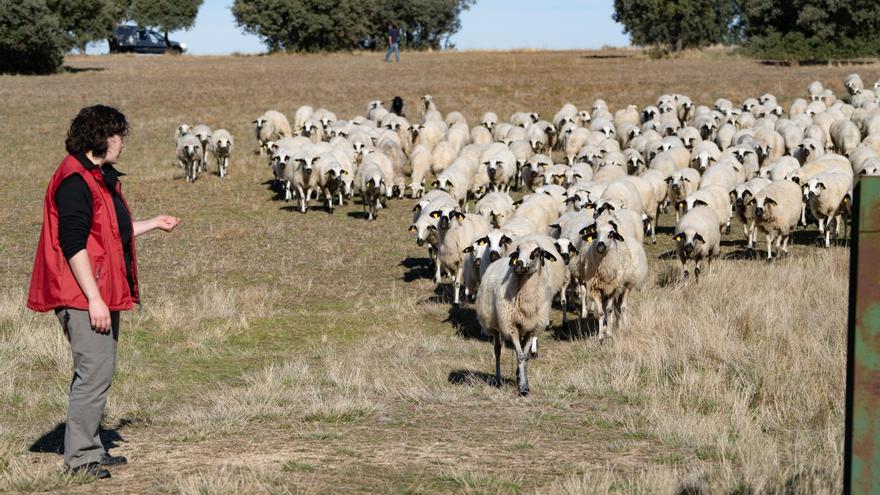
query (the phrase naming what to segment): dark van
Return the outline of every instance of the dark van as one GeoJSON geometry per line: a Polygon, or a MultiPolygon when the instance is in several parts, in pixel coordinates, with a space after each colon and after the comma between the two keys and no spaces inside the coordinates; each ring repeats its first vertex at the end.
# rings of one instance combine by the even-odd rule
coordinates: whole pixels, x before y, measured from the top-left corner
{"type": "Polygon", "coordinates": [[[122,53],[126,52],[139,53],[147,53],[160,54],[165,53],[180,54],[186,51],[187,47],[184,43],[169,40],[167,44],[163,35],[155,30],[129,25],[123,25],[117,27],[115,31],[115,36],[109,39],[109,49],[110,53],[122,53]]]}

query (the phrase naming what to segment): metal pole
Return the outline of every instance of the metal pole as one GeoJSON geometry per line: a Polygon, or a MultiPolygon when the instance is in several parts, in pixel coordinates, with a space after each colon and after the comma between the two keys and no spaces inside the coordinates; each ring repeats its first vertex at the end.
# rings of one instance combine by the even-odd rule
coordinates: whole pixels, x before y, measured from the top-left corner
{"type": "Polygon", "coordinates": [[[854,203],[850,267],[850,289],[848,327],[845,436],[844,455],[844,492],[851,494],[880,493],[880,410],[880,177],[867,177],[859,180],[854,190],[854,203]]]}

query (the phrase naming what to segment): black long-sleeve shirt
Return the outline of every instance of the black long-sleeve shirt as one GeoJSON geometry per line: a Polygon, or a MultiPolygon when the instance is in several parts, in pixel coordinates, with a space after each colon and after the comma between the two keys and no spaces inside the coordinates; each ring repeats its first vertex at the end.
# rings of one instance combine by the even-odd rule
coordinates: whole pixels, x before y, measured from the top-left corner
{"type": "MultiPolygon", "coordinates": [[[[64,255],[68,260],[81,250],[86,248],[93,216],[93,198],[85,180],[78,174],[73,174],[61,182],[55,193],[55,202],[58,210],[59,228],[59,243],[64,255]]],[[[133,233],[132,219],[121,197],[116,192],[118,177],[125,175],[106,163],[101,169],[104,183],[111,193],[113,199],[123,250],[127,278],[130,289],[133,293],[133,280],[131,272],[131,244],[133,233]]],[[[74,155],[85,168],[92,171],[96,166],[85,155],[74,155]]]]}

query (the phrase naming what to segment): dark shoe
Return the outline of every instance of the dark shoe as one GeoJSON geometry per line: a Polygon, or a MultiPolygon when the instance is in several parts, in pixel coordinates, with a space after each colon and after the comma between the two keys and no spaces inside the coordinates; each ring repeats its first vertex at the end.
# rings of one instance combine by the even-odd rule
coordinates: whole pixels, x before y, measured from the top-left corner
{"type": "Polygon", "coordinates": [[[109,454],[105,453],[100,462],[101,465],[106,466],[112,466],[127,465],[127,458],[123,456],[113,456],[109,454]]]}
{"type": "Polygon", "coordinates": [[[106,469],[102,467],[101,463],[97,462],[91,462],[69,469],[70,474],[91,476],[100,479],[107,479],[111,477],[111,473],[106,469]]]}

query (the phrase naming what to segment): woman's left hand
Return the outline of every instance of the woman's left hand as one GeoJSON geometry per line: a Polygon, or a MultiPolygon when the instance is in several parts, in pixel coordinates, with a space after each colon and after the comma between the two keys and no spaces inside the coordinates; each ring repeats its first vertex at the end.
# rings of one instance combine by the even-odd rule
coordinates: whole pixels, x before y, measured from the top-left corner
{"type": "Polygon", "coordinates": [[[160,229],[164,231],[168,232],[172,230],[180,223],[180,219],[176,217],[165,215],[160,215],[152,219],[156,228],[160,229]]]}

